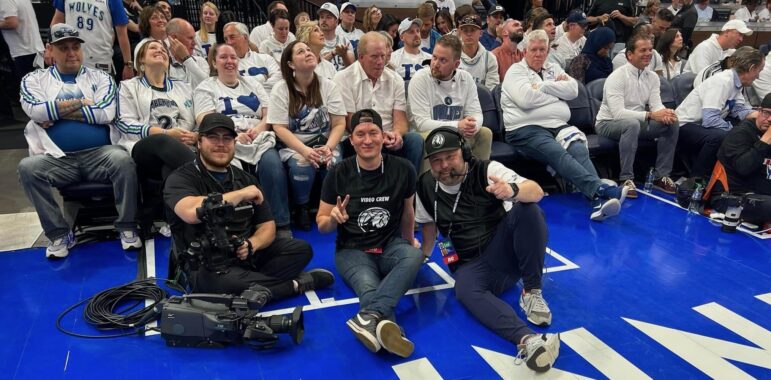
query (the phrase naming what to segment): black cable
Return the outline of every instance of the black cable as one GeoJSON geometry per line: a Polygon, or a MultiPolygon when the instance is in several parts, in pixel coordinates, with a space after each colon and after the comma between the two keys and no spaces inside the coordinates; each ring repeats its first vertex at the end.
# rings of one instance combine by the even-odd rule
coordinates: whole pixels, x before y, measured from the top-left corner
{"type": "Polygon", "coordinates": [[[59,331],[68,335],[81,338],[98,339],[113,338],[140,334],[147,331],[143,326],[136,326],[137,322],[154,312],[154,307],[160,302],[168,297],[167,292],[158,286],[154,277],[135,281],[105,290],[89,298],[83,300],[69,307],[58,316],[56,326],[59,331]],[[73,310],[86,303],[88,303],[84,309],[83,316],[87,323],[102,331],[111,330],[121,330],[132,329],[124,333],[108,335],[85,335],[66,330],[62,327],[61,322],[64,317],[73,310]],[[127,313],[150,298],[153,302],[139,310],[127,313]]]}

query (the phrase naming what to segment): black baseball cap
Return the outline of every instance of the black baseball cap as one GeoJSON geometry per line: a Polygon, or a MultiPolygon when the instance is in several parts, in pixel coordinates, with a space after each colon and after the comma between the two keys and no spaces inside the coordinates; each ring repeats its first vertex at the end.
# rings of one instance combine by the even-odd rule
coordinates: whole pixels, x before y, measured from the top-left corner
{"type": "Polygon", "coordinates": [[[771,93],[768,93],[763,99],[760,105],[762,109],[763,108],[771,108],[771,93]]]}
{"type": "Polygon", "coordinates": [[[580,9],[576,9],[572,11],[571,11],[568,16],[566,20],[567,23],[576,23],[582,25],[587,25],[588,21],[585,13],[580,9]]]}
{"type": "Polygon", "coordinates": [[[205,135],[211,132],[217,128],[223,128],[229,131],[233,136],[237,136],[234,123],[231,118],[223,114],[214,112],[206,115],[203,119],[199,127],[199,134],[205,135]]]}
{"type": "Polygon", "coordinates": [[[426,156],[430,156],[437,153],[454,150],[461,149],[463,142],[460,134],[455,127],[441,127],[430,132],[426,138],[425,146],[426,156]]]}
{"type": "Polygon", "coordinates": [[[353,114],[351,118],[350,127],[351,134],[359,124],[366,123],[372,123],[379,127],[381,130],[383,129],[381,116],[375,111],[371,109],[362,109],[353,114]]]}

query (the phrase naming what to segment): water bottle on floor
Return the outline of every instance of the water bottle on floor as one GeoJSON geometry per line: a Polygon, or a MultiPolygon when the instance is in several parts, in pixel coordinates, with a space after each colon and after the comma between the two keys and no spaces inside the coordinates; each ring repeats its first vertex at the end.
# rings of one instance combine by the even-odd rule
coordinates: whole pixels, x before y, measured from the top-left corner
{"type": "Polygon", "coordinates": [[[651,168],[646,178],[646,180],[644,184],[644,190],[649,193],[652,189],[654,180],[655,180],[655,168],[651,167],[651,168]]]}
{"type": "Polygon", "coordinates": [[[694,214],[700,214],[700,204],[702,196],[702,186],[700,183],[696,183],[695,188],[690,200],[689,209],[689,213],[694,214]]]}

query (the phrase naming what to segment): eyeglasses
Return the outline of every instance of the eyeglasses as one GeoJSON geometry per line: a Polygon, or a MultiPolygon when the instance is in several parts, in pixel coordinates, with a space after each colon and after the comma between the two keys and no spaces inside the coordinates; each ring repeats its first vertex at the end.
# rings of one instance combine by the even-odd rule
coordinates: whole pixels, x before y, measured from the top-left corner
{"type": "Polygon", "coordinates": [[[757,110],[759,116],[765,119],[771,117],[771,110],[759,108],[757,110]]]}
{"type": "Polygon", "coordinates": [[[68,37],[79,37],[79,33],[77,30],[70,28],[63,28],[56,30],[53,34],[54,38],[59,39],[59,38],[68,37]]]}
{"type": "Polygon", "coordinates": [[[213,143],[217,143],[230,144],[234,142],[235,138],[235,136],[228,134],[224,135],[220,134],[205,134],[204,137],[208,140],[213,143]]]}

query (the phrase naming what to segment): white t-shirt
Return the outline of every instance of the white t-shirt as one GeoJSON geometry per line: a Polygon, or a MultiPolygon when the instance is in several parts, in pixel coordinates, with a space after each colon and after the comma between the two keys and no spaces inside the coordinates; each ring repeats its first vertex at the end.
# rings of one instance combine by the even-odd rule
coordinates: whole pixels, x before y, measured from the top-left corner
{"type": "Polygon", "coordinates": [[[251,77],[263,86],[266,92],[270,93],[273,85],[281,79],[281,73],[277,62],[270,55],[248,51],[246,55],[239,60],[239,75],[246,77],[251,77]]]}
{"type": "MultiPolygon", "coordinates": [[[[491,161],[487,169],[488,185],[493,185],[493,182],[489,179],[492,175],[503,180],[507,183],[515,183],[520,185],[526,181],[527,179],[519,175],[515,172],[496,161],[491,161]]],[[[432,215],[427,212],[419,196],[416,196],[415,220],[419,223],[431,223],[435,222],[432,215]]],[[[452,186],[447,186],[440,182],[439,183],[439,188],[444,192],[451,195],[457,194],[461,187],[462,183],[452,186]]],[[[514,204],[510,201],[503,201],[504,209],[508,212],[514,204]]]]}
{"type": "Polygon", "coordinates": [[[194,54],[205,58],[208,57],[208,52],[211,46],[216,45],[216,33],[207,33],[207,41],[205,42],[201,39],[200,35],[200,31],[196,31],[195,38],[196,45],[194,48],[194,54]]]}
{"type": "MultiPolygon", "coordinates": [[[[555,41],[558,45],[554,51],[554,55],[557,59],[560,66],[564,69],[568,61],[573,59],[580,53],[584,46],[586,41],[586,37],[582,36],[575,42],[571,42],[567,36],[567,34],[564,34],[555,41]]],[[[562,28],[558,25],[558,29],[562,28]]]]}
{"type": "Polygon", "coordinates": [[[450,14],[454,16],[454,14],[456,7],[454,1],[455,0],[435,0],[435,1],[437,5],[437,12],[440,10],[444,9],[448,10],[450,14]]]}
{"type": "MultiPolygon", "coordinates": [[[[771,64],[767,64],[761,72],[758,78],[754,81],[752,85],[760,99],[762,99],[769,93],[771,93],[771,64]]],[[[766,62],[770,62],[771,56],[767,55],[766,58],[766,62]]]]}
{"type": "Polygon", "coordinates": [[[411,54],[406,52],[404,48],[400,48],[392,53],[390,61],[390,64],[393,65],[395,71],[401,76],[403,80],[407,81],[411,79],[412,75],[423,67],[422,64],[426,59],[430,60],[432,56],[424,51],[419,49],[419,54],[411,54]]]}
{"type": "Polygon", "coordinates": [[[234,89],[222,83],[217,77],[210,77],[199,84],[194,93],[193,99],[196,118],[203,113],[217,112],[229,116],[234,121],[237,131],[243,132],[259,124],[262,117],[263,108],[268,106],[269,96],[261,86],[242,77],[234,89]]]}
{"type": "Polygon", "coordinates": [[[771,12],[766,8],[761,9],[757,14],[758,17],[758,21],[765,22],[771,21],[771,12]]]}
{"type": "Polygon", "coordinates": [[[698,16],[698,21],[711,21],[711,20],[713,16],[714,9],[710,6],[705,7],[703,10],[697,6],[696,8],[698,16]]]}
{"type": "MultiPolygon", "coordinates": [[[[345,45],[347,46],[347,52],[351,53],[355,55],[352,45],[349,40],[345,37],[341,35],[336,33],[334,38],[330,40],[325,40],[325,45],[322,49],[320,53],[322,56],[331,51],[334,53],[336,46],[345,45]]],[[[331,61],[335,67],[336,71],[342,71],[345,67],[345,63],[342,57],[335,54],[331,61]]]]}
{"type": "MultiPolygon", "coordinates": [[[[346,116],[347,114],[342,96],[334,81],[319,77],[322,106],[315,108],[304,105],[296,115],[289,115],[289,94],[287,84],[283,79],[277,83],[271,93],[268,109],[268,123],[284,125],[302,142],[308,142],[320,135],[329,136],[331,128],[331,115],[346,116]]],[[[279,152],[282,161],[288,160],[295,152],[288,148],[283,148],[279,152]]]]}
{"type": "Polygon", "coordinates": [[[354,27],[351,32],[347,32],[342,28],[342,24],[338,24],[336,30],[336,34],[342,36],[346,38],[350,41],[352,50],[356,53],[359,40],[364,34],[363,31],[354,27]]]}
{"type": "Polygon", "coordinates": [[[285,43],[280,43],[272,33],[269,38],[265,39],[258,47],[260,53],[267,54],[271,56],[279,63],[284,50],[286,46],[295,40],[292,36],[288,36],[285,43]]]}
{"type": "Polygon", "coordinates": [[[734,15],[735,19],[741,20],[745,22],[753,21],[757,20],[758,14],[754,11],[750,12],[746,6],[743,6],[737,10],[734,15]]]}
{"type": "Polygon", "coordinates": [[[314,71],[319,76],[333,81],[334,76],[336,75],[337,71],[333,63],[324,59],[320,59],[319,63],[314,71]]]}
{"type": "Polygon", "coordinates": [[[14,29],[3,29],[2,34],[9,48],[11,56],[14,58],[43,52],[45,48],[40,35],[37,19],[33,8],[29,0],[0,0],[0,19],[14,16],[18,18],[18,26],[14,29]]]}

